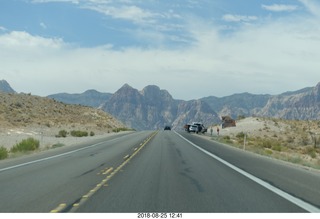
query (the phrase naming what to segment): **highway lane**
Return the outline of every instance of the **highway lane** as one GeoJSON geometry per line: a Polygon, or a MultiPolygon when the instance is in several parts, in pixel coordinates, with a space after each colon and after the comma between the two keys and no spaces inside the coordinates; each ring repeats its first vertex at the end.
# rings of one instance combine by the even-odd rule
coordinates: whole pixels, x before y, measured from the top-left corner
{"type": "MultiPolygon", "coordinates": [[[[69,210],[76,212],[306,212],[306,209],[279,195],[208,155],[193,146],[194,142],[244,169],[248,169],[252,174],[256,174],[270,182],[288,188],[293,195],[302,193],[306,189],[308,194],[300,197],[310,200],[317,205],[319,201],[319,187],[320,179],[318,173],[299,169],[268,159],[208,141],[191,134],[181,134],[190,140],[190,143],[174,132],[166,131],[160,131],[143,150],[97,192],[78,206],[69,210]],[[305,176],[312,181],[306,184],[311,188],[304,188],[303,180],[295,181],[297,177],[305,176]],[[288,171],[290,178],[283,180],[287,175],[283,173],[284,177],[278,177],[279,171],[288,171]],[[309,191],[316,192],[310,197],[309,191]],[[263,172],[267,172],[266,177],[263,172]],[[294,190],[299,190],[296,194],[294,190]]],[[[313,211],[319,211],[317,207],[311,206],[313,211]]]]}
{"type": "Polygon", "coordinates": [[[171,131],[160,131],[152,138],[148,138],[154,132],[146,131],[112,137],[88,144],[80,144],[74,147],[67,147],[32,156],[0,162],[0,186],[1,190],[0,203],[0,212],[306,212],[305,206],[294,204],[292,200],[281,196],[244,175],[244,174],[220,161],[222,159],[235,166],[241,170],[253,175],[297,198],[313,205],[313,211],[318,211],[320,204],[320,172],[307,170],[220,144],[201,138],[194,134],[178,133],[171,131]],[[218,158],[206,154],[204,149],[218,158]]]}
{"type": "Polygon", "coordinates": [[[212,141],[209,141],[196,135],[190,135],[185,133],[181,133],[183,136],[198,145],[205,150],[213,154],[246,172],[253,175],[262,180],[296,197],[314,205],[320,208],[320,171],[281,161],[252,153],[239,149],[212,141]]]}
{"type": "Polygon", "coordinates": [[[0,212],[49,212],[54,209],[62,203],[73,203],[78,199],[94,185],[101,181],[104,176],[103,174],[122,163],[125,156],[129,154],[143,142],[152,132],[137,132],[130,134],[122,134],[106,138],[99,141],[94,141],[90,143],[83,143],[70,147],[65,147],[30,156],[23,157],[18,159],[12,159],[0,162],[0,186],[1,190],[0,201],[0,212]]]}

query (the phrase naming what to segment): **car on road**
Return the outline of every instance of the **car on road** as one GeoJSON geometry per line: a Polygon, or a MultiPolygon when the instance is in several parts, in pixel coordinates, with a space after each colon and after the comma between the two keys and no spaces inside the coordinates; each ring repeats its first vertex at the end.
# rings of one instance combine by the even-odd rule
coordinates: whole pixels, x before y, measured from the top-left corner
{"type": "Polygon", "coordinates": [[[196,122],[191,123],[193,124],[186,124],[184,127],[184,129],[188,132],[189,132],[200,133],[198,132],[205,134],[203,133],[207,132],[207,128],[205,128],[205,127],[202,123],[196,122]]]}
{"type": "Polygon", "coordinates": [[[196,125],[198,128],[197,134],[198,132],[203,133],[207,132],[207,128],[205,128],[205,126],[201,123],[197,122],[196,124],[196,122],[191,125],[196,125]]]}
{"type": "Polygon", "coordinates": [[[198,126],[196,125],[190,125],[189,128],[189,132],[193,132],[198,133],[198,126]]]}

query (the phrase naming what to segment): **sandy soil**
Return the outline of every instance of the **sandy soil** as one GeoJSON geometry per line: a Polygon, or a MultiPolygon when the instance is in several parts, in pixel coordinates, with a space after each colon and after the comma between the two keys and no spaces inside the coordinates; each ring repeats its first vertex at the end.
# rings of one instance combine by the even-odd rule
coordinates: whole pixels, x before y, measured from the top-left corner
{"type": "MultiPolygon", "coordinates": [[[[265,120],[261,118],[248,117],[248,118],[243,119],[236,122],[236,127],[232,127],[221,129],[223,128],[219,127],[219,134],[223,136],[228,136],[226,135],[234,136],[241,132],[246,133],[249,135],[257,136],[261,136],[265,134],[262,130],[264,130],[267,126],[271,133],[272,132],[277,132],[279,133],[284,131],[288,128],[288,124],[276,124],[271,120],[265,120]]],[[[210,128],[213,128],[213,134],[217,136],[217,128],[216,126],[214,127],[209,127],[208,132],[210,135],[210,128]]]]}
{"type": "Polygon", "coordinates": [[[219,128],[219,133],[221,138],[217,138],[217,126],[209,127],[206,135],[199,135],[208,139],[221,140],[228,135],[230,138],[229,142],[233,142],[233,145],[237,147],[243,148],[244,143],[243,139],[239,144],[239,138],[236,137],[240,133],[247,133],[248,138],[246,144],[246,150],[249,150],[253,152],[302,165],[320,169],[320,152],[319,143],[316,149],[314,149],[314,140],[310,134],[310,132],[317,133],[316,137],[318,138],[317,142],[320,142],[320,127],[317,121],[308,123],[307,121],[291,121],[261,118],[249,117],[236,122],[236,127],[232,127],[223,129],[219,128]],[[273,148],[274,147],[266,148],[259,146],[262,140],[270,141],[275,146],[280,145],[279,147],[273,148]],[[211,127],[213,131],[212,136],[210,132],[211,127]]]}
{"type": "Polygon", "coordinates": [[[11,128],[13,129],[0,130],[0,146],[4,147],[8,149],[12,148],[15,145],[23,140],[31,137],[40,141],[40,149],[44,149],[52,147],[54,145],[59,144],[65,146],[73,145],[81,141],[81,142],[89,140],[93,140],[103,138],[107,136],[116,135],[113,132],[109,133],[98,131],[94,131],[95,136],[82,137],[81,138],[77,137],[68,136],[64,138],[61,137],[57,138],[56,136],[61,128],[57,129],[51,128],[44,129],[34,128],[28,128],[24,129],[20,128],[11,128]]]}

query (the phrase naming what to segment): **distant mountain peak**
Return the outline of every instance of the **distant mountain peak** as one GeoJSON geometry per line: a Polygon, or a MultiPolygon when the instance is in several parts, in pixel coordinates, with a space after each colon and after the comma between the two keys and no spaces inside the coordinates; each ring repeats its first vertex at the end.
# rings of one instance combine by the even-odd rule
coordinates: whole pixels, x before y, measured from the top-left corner
{"type": "Polygon", "coordinates": [[[173,99],[171,95],[167,90],[161,89],[158,86],[154,85],[148,85],[140,92],[145,98],[150,99],[150,98],[154,100],[152,101],[156,101],[160,99],[172,100],[173,99]]]}
{"type": "Polygon", "coordinates": [[[146,130],[163,128],[165,124],[170,124],[174,128],[180,128],[187,123],[194,121],[202,121],[208,124],[216,123],[218,120],[217,114],[204,102],[200,100],[198,101],[186,101],[174,100],[168,91],[160,89],[157,85],[149,85],[142,89],[142,91],[138,91],[127,84],[124,84],[101,108],[113,115],[128,126],[140,130],[146,130]]]}
{"type": "Polygon", "coordinates": [[[320,82],[319,82],[314,89],[315,94],[320,96],[320,82]]]}
{"type": "Polygon", "coordinates": [[[86,90],[83,94],[94,94],[99,93],[97,90],[93,89],[88,89],[90,90],[86,90]]]}
{"type": "Polygon", "coordinates": [[[6,80],[0,80],[0,92],[9,93],[16,93],[16,91],[12,89],[12,88],[6,80]]]}
{"type": "Polygon", "coordinates": [[[155,90],[160,91],[160,87],[159,87],[155,85],[150,85],[146,86],[143,90],[155,90]]]}
{"type": "Polygon", "coordinates": [[[126,83],[118,90],[127,89],[135,89],[133,87],[126,83]]]}

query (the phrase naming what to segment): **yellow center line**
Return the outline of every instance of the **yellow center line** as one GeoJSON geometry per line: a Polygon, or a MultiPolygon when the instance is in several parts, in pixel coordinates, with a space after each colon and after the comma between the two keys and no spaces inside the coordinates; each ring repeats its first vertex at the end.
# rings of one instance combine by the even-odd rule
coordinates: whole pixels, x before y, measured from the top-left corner
{"type": "MultiPolygon", "coordinates": [[[[104,175],[108,175],[100,182],[102,183],[97,184],[95,188],[91,190],[85,195],[80,199],[80,201],[72,205],[70,212],[74,212],[85,202],[102,187],[106,187],[108,186],[107,182],[117,173],[137,154],[158,132],[157,131],[152,134],[146,139],[145,139],[143,143],[141,143],[139,147],[134,149],[134,151],[132,155],[128,155],[124,157],[124,163],[120,164],[114,171],[112,167],[107,169],[103,174],[104,175]]],[[[58,213],[63,211],[67,206],[67,204],[63,203],[58,206],[58,207],[51,211],[51,213],[58,213]]]]}

